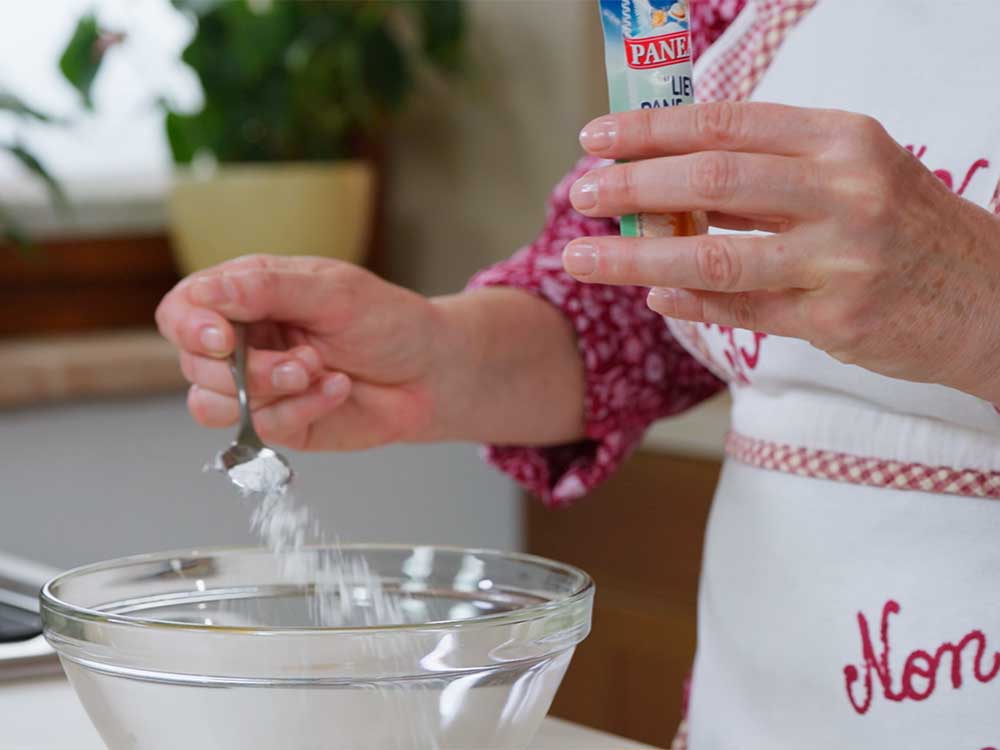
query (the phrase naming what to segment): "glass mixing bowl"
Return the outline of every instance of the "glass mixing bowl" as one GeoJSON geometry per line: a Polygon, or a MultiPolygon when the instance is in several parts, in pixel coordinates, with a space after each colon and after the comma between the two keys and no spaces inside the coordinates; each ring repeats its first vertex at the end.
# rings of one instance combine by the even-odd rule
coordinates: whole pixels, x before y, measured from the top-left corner
{"type": "MultiPolygon", "coordinates": [[[[287,559],[258,548],[209,549],[136,556],[81,567],[56,577],[43,588],[41,599],[45,635],[56,650],[70,681],[110,750],[357,750],[514,749],[527,747],[548,709],[577,644],[589,633],[594,586],[586,574],[572,567],[529,555],[459,548],[347,545],[338,552],[355,572],[367,564],[406,613],[408,625],[317,627],[314,585],[287,559]]],[[[338,592],[364,607],[366,590],[349,580],[338,592]]],[[[314,547],[297,554],[331,555],[332,548],[314,547]]]]}

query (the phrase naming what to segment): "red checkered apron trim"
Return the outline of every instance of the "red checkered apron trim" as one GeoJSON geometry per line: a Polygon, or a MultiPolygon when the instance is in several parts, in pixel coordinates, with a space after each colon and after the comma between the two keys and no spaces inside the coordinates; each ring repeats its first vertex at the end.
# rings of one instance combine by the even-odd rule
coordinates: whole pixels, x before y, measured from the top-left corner
{"type": "Polygon", "coordinates": [[[719,55],[707,70],[700,71],[696,83],[696,100],[704,102],[717,101],[744,101],[748,99],[760,81],[789,32],[816,4],[818,0],[756,0],[753,23],[746,32],[719,55]]]}
{"type": "Polygon", "coordinates": [[[1000,499],[1000,471],[988,471],[976,469],[926,465],[783,444],[749,437],[733,432],[726,439],[726,452],[731,458],[758,468],[783,472],[800,476],[869,486],[983,498],[1000,499]]]}

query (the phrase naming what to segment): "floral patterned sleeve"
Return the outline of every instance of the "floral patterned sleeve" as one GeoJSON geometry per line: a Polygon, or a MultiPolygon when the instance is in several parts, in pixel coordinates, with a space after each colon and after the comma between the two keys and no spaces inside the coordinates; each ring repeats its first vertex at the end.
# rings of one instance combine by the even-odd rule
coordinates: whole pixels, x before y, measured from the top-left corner
{"type": "Polygon", "coordinates": [[[551,447],[487,446],[487,459],[552,506],[569,504],[609,477],[640,440],[650,424],[660,418],[683,411],[719,391],[723,384],[674,341],[661,317],[647,308],[645,287],[580,284],[562,270],[561,253],[568,241],[579,236],[618,234],[616,221],[588,218],[574,211],[569,202],[569,188],[575,180],[599,161],[587,157],[560,182],[550,199],[546,224],[536,241],[505,261],[478,273],[470,283],[470,288],[490,286],[516,287],[535,293],[559,308],[574,325],[586,372],[585,415],[587,439],[574,444],[551,447]]]}

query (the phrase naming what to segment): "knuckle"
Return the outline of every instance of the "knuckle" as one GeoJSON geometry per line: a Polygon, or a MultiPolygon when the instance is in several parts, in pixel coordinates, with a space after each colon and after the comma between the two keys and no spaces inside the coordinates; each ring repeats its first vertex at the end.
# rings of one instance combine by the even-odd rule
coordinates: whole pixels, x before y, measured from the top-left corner
{"type": "Polygon", "coordinates": [[[278,441],[283,435],[282,429],[284,420],[282,418],[279,405],[272,405],[272,406],[256,410],[253,414],[253,421],[256,429],[262,439],[266,441],[278,441]]]}
{"type": "MultiPolygon", "coordinates": [[[[639,198],[638,178],[635,167],[629,164],[619,166],[615,171],[616,178],[612,183],[610,192],[621,202],[630,205],[636,205],[639,198]]],[[[601,194],[599,190],[598,195],[601,194]]]]}
{"type": "Polygon", "coordinates": [[[294,405],[288,402],[280,402],[269,407],[262,409],[255,414],[255,420],[259,434],[266,441],[277,443],[296,450],[301,448],[307,435],[307,431],[302,423],[301,415],[297,413],[294,405]]]}
{"type": "Polygon", "coordinates": [[[864,339],[861,335],[853,331],[848,330],[836,333],[831,337],[832,341],[828,346],[824,347],[830,355],[843,364],[852,365],[863,364],[859,352],[864,339]]]}
{"type": "Polygon", "coordinates": [[[639,273],[639,264],[637,255],[632,247],[622,247],[602,248],[598,253],[598,266],[600,271],[607,275],[609,279],[624,279],[633,278],[639,273]]]}
{"type": "Polygon", "coordinates": [[[230,302],[240,307],[245,308],[262,306],[266,308],[270,297],[277,285],[278,275],[276,271],[265,266],[255,266],[254,268],[246,269],[223,275],[222,282],[230,302]]]}
{"type": "Polygon", "coordinates": [[[188,382],[195,383],[197,379],[197,367],[194,358],[186,352],[181,352],[179,359],[179,364],[182,374],[188,382]]]}
{"type": "Polygon", "coordinates": [[[735,322],[737,327],[751,331],[756,330],[757,314],[751,296],[744,292],[733,295],[730,304],[730,311],[732,318],[735,322]]]}
{"type": "Polygon", "coordinates": [[[869,147],[879,144],[886,135],[886,131],[880,122],[873,117],[863,114],[851,113],[848,117],[847,125],[845,132],[855,144],[869,147]]]}
{"type": "Polygon", "coordinates": [[[635,135],[639,143],[644,147],[648,148],[656,146],[658,141],[656,115],[663,110],[651,109],[643,109],[638,111],[635,121],[635,126],[636,130],[635,135]]]}
{"type": "Polygon", "coordinates": [[[276,256],[263,253],[251,253],[236,258],[226,263],[222,264],[222,268],[233,267],[248,270],[269,268],[273,266],[276,256]]]}
{"type": "Polygon", "coordinates": [[[308,428],[298,430],[282,438],[281,442],[287,447],[293,450],[299,451],[303,451],[307,449],[309,443],[310,429],[308,428]]]}
{"type": "Polygon", "coordinates": [[[211,414],[207,400],[202,396],[201,392],[196,386],[192,386],[188,392],[187,404],[189,412],[194,420],[202,426],[211,427],[213,423],[211,414]]]}
{"type": "Polygon", "coordinates": [[[825,300],[810,307],[808,313],[809,324],[822,348],[842,362],[852,363],[853,354],[864,340],[865,335],[861,322],[861,312],[858,306],[841,301],[825,300]]]}
{"type": "Polygon", "coordinates": [[[709,201],[723,201],[731,197],[735,190],[736,177],[732,159],[729,155],[719,152],[709,152],[697,156],[693,160],[689,180],[692,191],[696,196],[709,201]]]}
{"type": "Polygon", "coordinates": [[[862,159],[866,164],[878,158],[884,153],[886,144],[893,143],[883,125],[876,119],[870,116],[858,113],[842,112],[833,122],[836,134],[833,145],[838,146],[840,155],[850,159],[862,159]]]}
{"type": "Polygon", "coordinates": [[[890,177],[879,170],[874,170],[866,175],[848,181],[842,187],[842,197],[846,198],[846,203],[852,221],[867,226],[884,226],[893,211],[895,190],[890,177]]]}
{"type": "Polygon", "coordinates": [[[737,254],[733,250],[729,241],[720,237],[712,237],[706,236],[698,241],[695,250],[695,260],[699,276],[706,289],[720,291],[725,291],[735,288],[738,284],[741,273],[737,254]]]}
{"type": "Polygon", "coordinates": [[[363,304],[363,299],[366,289],[371,288],[367,285],[374,280],[381,283],[380,279],[364,269],[349,263],[338,261],[327,266],[324,271],[324,289],[329,291],[329,303],[333,308],[342,310],[341,314],[355,310],[357,306],[363,304]]]}
{"type": "Polygon", "coordinates": [[[693,127],[697,136],[702,140],[719,147],[731,147],[737,144],[743,137],[743,111],[738,105],[731,102],[718,102],[700,105],[694,108],[693,127]]]}
{"type": "Polygon", "coordinates": [[[340,260],[331,259],[324,264],[323,271],[336,283],[342,284],[346,286],[352,286],[358,284],[361,280],[367,276],[367,272],[359,266],[340,260]]]}

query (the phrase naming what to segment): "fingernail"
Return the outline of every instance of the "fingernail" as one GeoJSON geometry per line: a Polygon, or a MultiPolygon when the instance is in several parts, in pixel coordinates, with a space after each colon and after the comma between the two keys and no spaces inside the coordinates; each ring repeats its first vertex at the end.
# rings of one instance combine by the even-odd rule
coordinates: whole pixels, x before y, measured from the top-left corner
{"type": "Polygon", "coordinates": [[[340,372],[326,379],[323,386],[323,393],[328,397],[337,397],[342,395],[346,390],[349,384],[348,377],[340,372]]]}
{"type": "Polygon", "coordinates": [[[199,339],[202,345],[208,353],[218,356],[227,355],[227,343],[225,335],[223,331],[217,327],[213,326],[207,326],[202,328],[199,335],[199,339]]]}
{"type": "Polygon", "coordinates": [[[603,151],[613,146],[617,135],[617,122],[612,118],[604,118],[588,124],[580,133],[579,138],[582,145],[587,151],[603,151]]]}
{"type": "Polygon", "coordinates": [[[287,362],[275,368],[272,373],[272,383],[275,389],[288,392],[304,390],[308,386],[309,380],[308,376],[302,365],[297,362],[287,362]]]}
{"type": "Polygon", "coordinates": [[[592,209],[597,205],[598,199],[598,182],[596,178],[590,175],[586,175],[575,182],[571,189],[570,198],[575,209],[582,211],[592,209]]]}
{"type": "Polygon", "coordinates": [[[647,306],[654,311],[668,314],[677,310],[679,302],[684,294],[683,290],[672,288],[652,288],[648,294],[647,299],[647,306]]]}
{"type": "Polygon", "coordinates": [[[567,245],[563,253],[563,264],[566,271],[574,275],[590,275],[597,269],[597,247],[588,242],[575,241],[567,245]]]}
{"type": "Polygon", "coordinates": [[[227,297],[225,291],[220,283],[219,278],[201,278],[194,281],[191,285],[188,292],[189,299],[195,304],[206,305],[213,305],[226,301],[227,297]]]}

